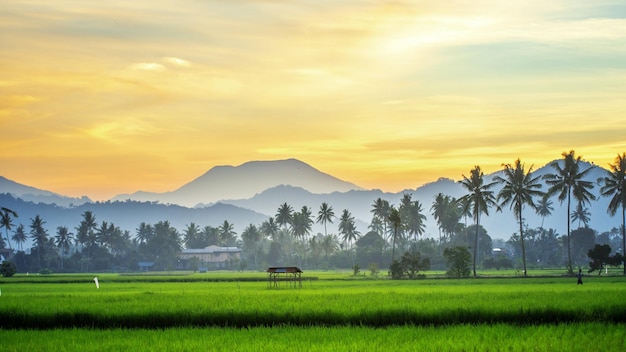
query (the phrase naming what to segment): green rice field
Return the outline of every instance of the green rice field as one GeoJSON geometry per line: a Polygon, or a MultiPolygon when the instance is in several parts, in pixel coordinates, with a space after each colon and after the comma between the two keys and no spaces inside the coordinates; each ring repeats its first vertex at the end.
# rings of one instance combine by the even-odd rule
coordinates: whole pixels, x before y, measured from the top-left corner
{"type": "Polygon", "coordinates": [[[576,279],[572,277],[448,279],[426,279],[411,281],[356,279],[345,273],[319,273],[306,274],[302,286],[281,282],[278,288],[266,282],[264,273],[220,273],[164,275],[98,275],[100,288],[96,289],[92,275],[17,276],[0,280],[0,338],[2,351],[42,350],[53,351],[97,350],[150,351],[164,350],[301,351],[461,350],[554,351],[626,351],[626,277],[586,277],[584,286],[576,286],[576,279]]]}

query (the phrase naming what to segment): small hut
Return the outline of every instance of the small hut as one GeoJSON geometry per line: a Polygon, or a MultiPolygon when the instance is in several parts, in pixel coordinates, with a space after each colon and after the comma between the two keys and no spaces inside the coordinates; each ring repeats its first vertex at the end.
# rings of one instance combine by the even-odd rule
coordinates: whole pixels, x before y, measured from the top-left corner
{"type": "Polygon", "coordinates": [[[268,288],[280,288],[280,282],[285,282],[289,287],[300,288],[302,287],[302,270],[297,267],[271,267],[267,269],[268,277],[268,288]]]}

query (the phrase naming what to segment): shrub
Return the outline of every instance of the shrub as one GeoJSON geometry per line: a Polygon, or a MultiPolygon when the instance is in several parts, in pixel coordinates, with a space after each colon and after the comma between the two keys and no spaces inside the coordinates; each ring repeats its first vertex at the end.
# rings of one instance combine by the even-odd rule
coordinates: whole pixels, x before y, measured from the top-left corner
{"type": "Polygon", "coordinates": [[[470,275],[470,271],[471,255],[467,247],[463,246],[454,246],[456,247],[445,248],[443,255],[447,260],[448,268],[447,275],[451,277],[467,277],[470,275]]]}
{"type": "Polygon", "coordinates": [[[4,260],[0,266],[0,274],[4,277],[12,277],[16,272],[16,266],[13,262],[4,260]]]}

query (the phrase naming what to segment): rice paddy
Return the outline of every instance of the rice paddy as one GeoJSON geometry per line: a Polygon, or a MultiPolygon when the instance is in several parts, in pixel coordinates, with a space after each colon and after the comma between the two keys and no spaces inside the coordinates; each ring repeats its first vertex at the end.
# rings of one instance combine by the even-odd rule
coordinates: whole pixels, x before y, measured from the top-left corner
{"type": "Polygon", "coordinates": [[[435,350],[625,350],[624,332],[626,325],[626,277],[587,277],[583,286],[576,286],[576,279],[559,277],[539,278],[500,278],[456,280],[434,279],[403,281],[354,279],[342,274],[313,273],[317,280],[305,280],[299,289],[283,283],[279,289],[265,283],[263,273],[227,274],[200,275],[126,276],[109,274],[99,276],[100,289],[95,288],[93,276],[75,275],[4,279],[0,281],[0,336],[3,350],[33,349],[42,350],[193,350],[311,350],[311,345],[316,350],[435,350]]]}

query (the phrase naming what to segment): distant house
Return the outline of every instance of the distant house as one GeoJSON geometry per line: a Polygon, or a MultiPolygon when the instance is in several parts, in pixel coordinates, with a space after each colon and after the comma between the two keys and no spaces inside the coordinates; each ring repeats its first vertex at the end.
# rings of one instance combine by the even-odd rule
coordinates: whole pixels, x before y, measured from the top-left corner
{"type": "Polygon", "coordinates": [[[184,262],[186,267],[194,269],[194,270],[200,267],[208,267],[218,269],[226,268],[229,264],[239,260],[241,255],[241,249],[234,247],[222,247],[213,245],[202,249],[183,249],[180,255],[181,262],[184,262]]]}
{"type": "Polygon", "coordinates": [[[140,270],[140,271],[145,272],[150,271],[154,265],[154,262],[138,262],[138,266],[140,270]]]}

